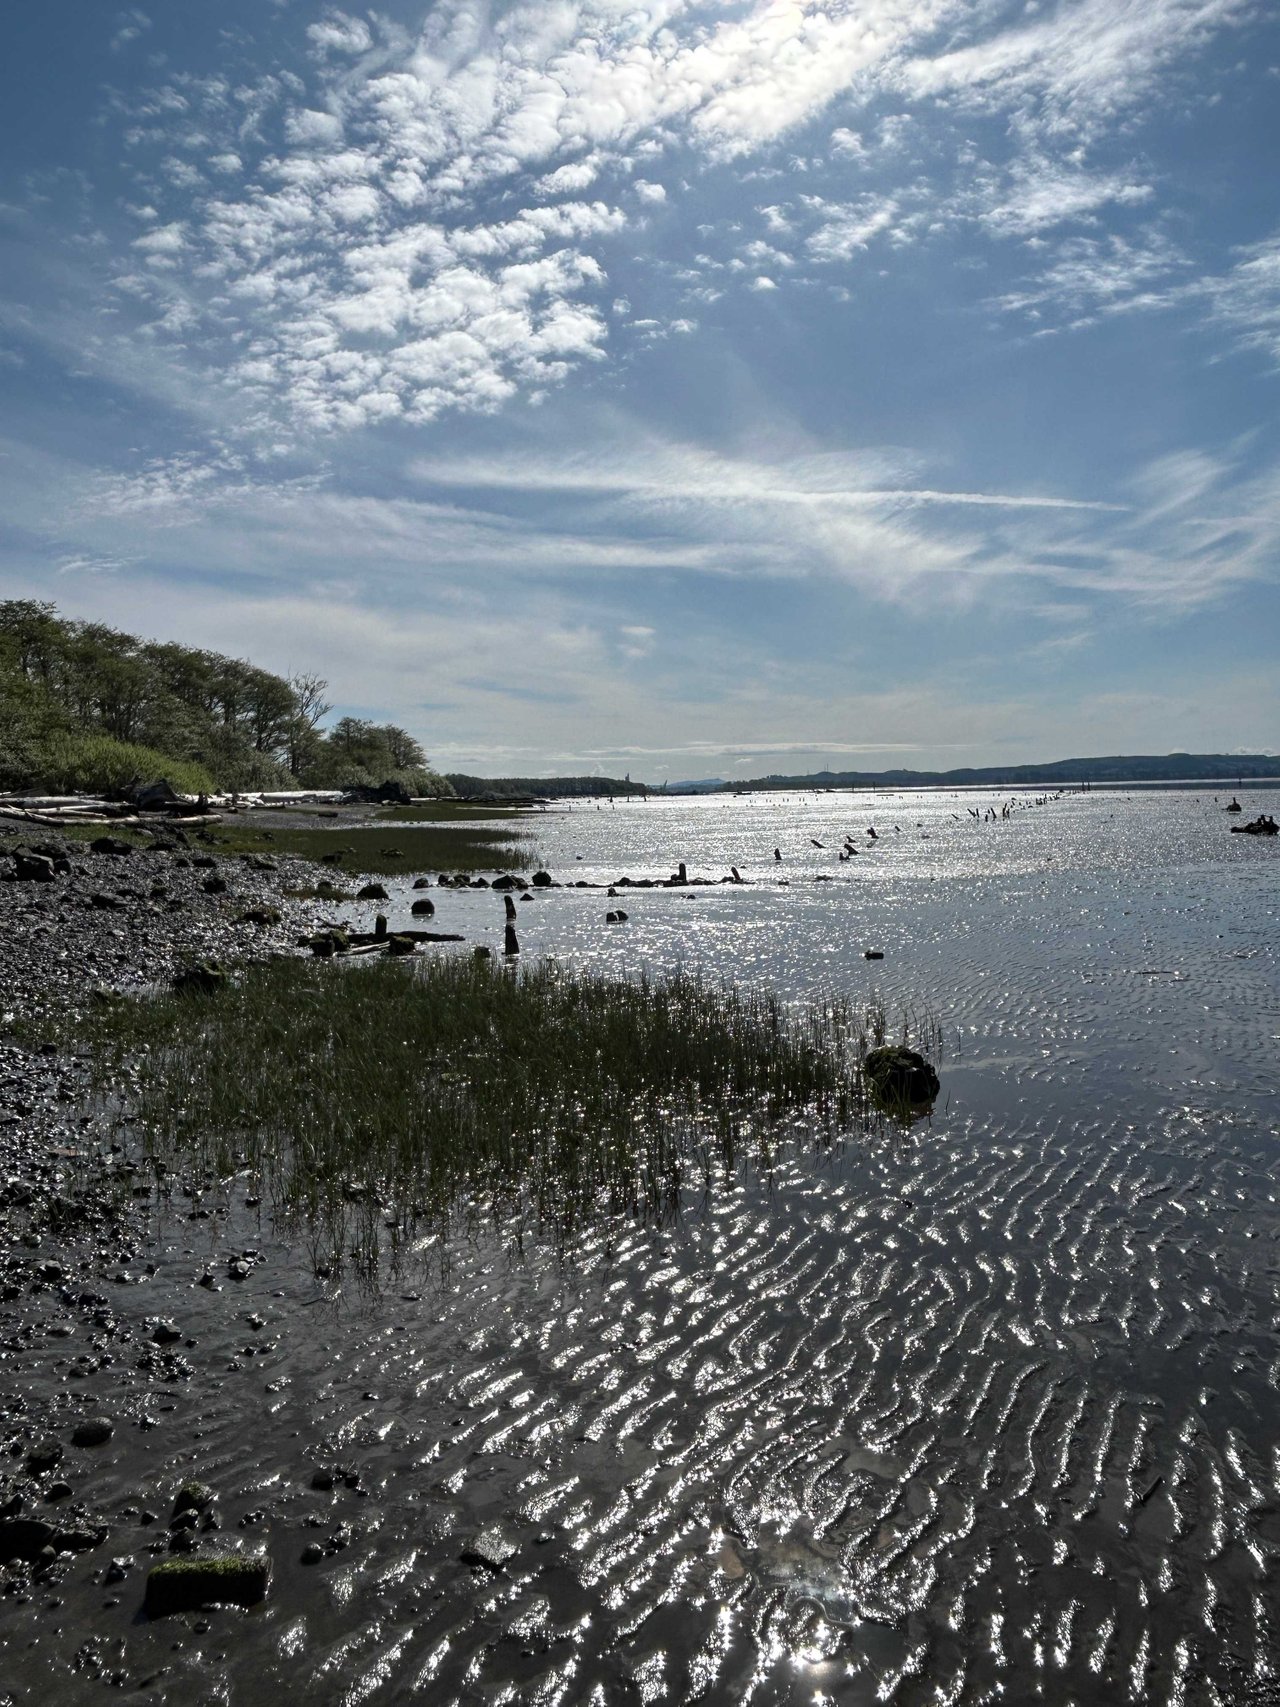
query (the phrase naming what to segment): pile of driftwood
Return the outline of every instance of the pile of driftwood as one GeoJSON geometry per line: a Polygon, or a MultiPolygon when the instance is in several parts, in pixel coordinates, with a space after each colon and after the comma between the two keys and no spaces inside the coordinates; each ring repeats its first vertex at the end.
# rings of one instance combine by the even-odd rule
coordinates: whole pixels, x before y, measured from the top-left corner
{"type": "Polygon", "coordinates": [[[7,821],[55,826],[71,824],[141,826],[157,819],[198,819],[203,823],[216,822],[222,812],[293,805],[334,804],[344,799],[341,790],[281,791],[184,796],[162,780],[135,789],[125,801],[82,795],[0,795],[0,823],[7,821]]]}

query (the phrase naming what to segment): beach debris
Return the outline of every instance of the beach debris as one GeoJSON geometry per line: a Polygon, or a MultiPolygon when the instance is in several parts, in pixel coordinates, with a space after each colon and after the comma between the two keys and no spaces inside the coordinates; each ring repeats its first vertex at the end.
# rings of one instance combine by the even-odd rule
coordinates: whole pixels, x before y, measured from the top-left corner
{"type": "Polygon", "coordinates": [[[870,948],[864,948],[863,955],[864,959],[871,961],[884,960],[884,951],[870,948]]]}

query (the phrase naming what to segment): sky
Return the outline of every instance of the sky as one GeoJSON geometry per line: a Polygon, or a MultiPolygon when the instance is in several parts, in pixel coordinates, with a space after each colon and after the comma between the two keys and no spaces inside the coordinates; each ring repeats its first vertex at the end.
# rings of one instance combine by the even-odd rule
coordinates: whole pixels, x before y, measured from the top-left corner
{"type": "Polygon", "coordinates": [[[1121,752],[1276,751],[1280,740],[1280,11],[1266,0],[646,0],[418,0],[347,11],[300,0],[175,0],[135,7],[61,0],[9,9],[0,94],[0,596],[53,599],[63,614],[324,676],[339,712],[407,726],[439,767],[491,775],[594,771],[655,782],[833,768],[948,768],[1121,752]]]}

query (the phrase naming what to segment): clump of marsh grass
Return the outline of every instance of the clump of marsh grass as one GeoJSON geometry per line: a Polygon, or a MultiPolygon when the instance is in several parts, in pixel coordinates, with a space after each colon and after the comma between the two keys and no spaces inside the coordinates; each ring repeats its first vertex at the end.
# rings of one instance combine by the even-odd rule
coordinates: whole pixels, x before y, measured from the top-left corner
{"type": "Polygon", "coordinates": [[[389,961],[347,968],[288,960],[245,967],[233,986],[208,995],[174,993],[112,1006],[96,1017],[92,1046],[102,1071],[128,1066],[134,1083],[125,1112],[159,1154],[185,1152],[207,1171],[224,1177],[247,1167],[267,1181],[276,1207],[311,1224],[337,1261],[353,1254],[365,1267],[376,1264],[379,1246],[487,1214],[533,1227],[562,1241],[599,1216],[664,1217],[690,1186],[707,1189],[747,1159],[766,1169],[780,1139],[831,1140],[872,1116],[858,1062],[885,1029],[884,1012],[831,1001],[789,1011],[772,995],[729,990],[685,974],[624,982],[541,962],[514,967],[455,957],[405,964],[389,961]]]}

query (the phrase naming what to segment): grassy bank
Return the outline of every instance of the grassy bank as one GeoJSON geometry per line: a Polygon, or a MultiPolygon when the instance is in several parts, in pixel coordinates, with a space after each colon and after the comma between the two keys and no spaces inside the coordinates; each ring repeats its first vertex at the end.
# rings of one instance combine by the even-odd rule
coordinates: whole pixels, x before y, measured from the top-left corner
{"type": "MultiPolygon", "coordinates": [[[[535,863],[535,848],[515,830],[481,828],[467,823],[464,817],[447,812],[431,825],[336,825],[331,828],[260,823],[253,815],[223,819],[203,830],[199,819],[183,821],[184,832],[197,838],[199,849],[231,857],[243,854],[295,858],[322,864],[326,873],[340,881],[342,873],[388,875],[525,870],[535,863]]],[[[65,840],[88,841],[104,834],[104,826],[58,825],[51,832],[65,840]]],[[[15,840],[47,839],[51,826],[7,826],[4,833],[15,840]]],[[[153,839],[145,830],[108,826],[109,833],[145,848],[153,839]]],[[[172,826],[158,819],[154,830],[162,837],[172,826]]]]}
{"type": "Polygon", "coordinates": [[[780,1137],[831,1138],[869,1117],[858,1061],[884,1031],[883,1016],[832,1003],[789,1015],[770,997],[737,993],[681,976],[633,983],[568,972],[548,961],[516,969],[459,957],[427,962],[385,962],[353,968],[289,961],[245,968],[234,987],[209,996],[176,995],[113,1005],[98,1014],[90,1040],[105,1084],[132,1062],[142,1069],[123,1119],[140,1122],[160,1154],[182,1152],[219,1177],[247,1167],[263,1175],[276,1205],[313,1223],[329,1262],[351,1257],[372,1268],[384,1241],[398,1242],[418,1229],[444,1230],[463,1216],[523,1214],[533,1226],[564,1239],[598,1215],[662,1216],[687,1188],[704,1189],[748,1158],[765,1168],[780,1137]]]}
{"type": "Polygon", "coordinates": [[[289,856],[318,862],[335,853],[341,857],[325,865],[340,872],[392,875],[466,871],[525,870],[534,862],[533,846],[515,830],[479,828],[449,812],[434,824],[359,825],[329,828],[281,826],[258,827],[251,818],[225,820],[211,831],[211,850],[236,853],[289,856]]]}

